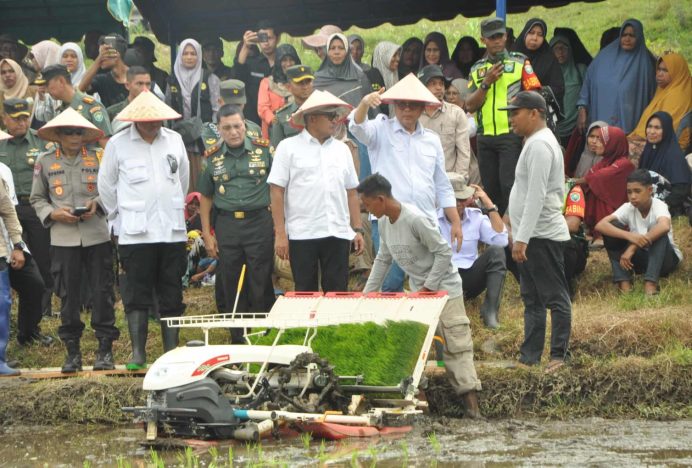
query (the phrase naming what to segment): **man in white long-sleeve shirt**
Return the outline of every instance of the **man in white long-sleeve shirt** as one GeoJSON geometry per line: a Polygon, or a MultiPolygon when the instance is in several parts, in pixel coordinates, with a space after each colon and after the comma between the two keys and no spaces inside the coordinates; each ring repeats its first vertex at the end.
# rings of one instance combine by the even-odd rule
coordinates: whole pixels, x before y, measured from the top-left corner
{"type": "MultiPolygon", "coordinates": [[[[380,91],[366,95],[355,110],[349,116],[349,130],[359,141],[367,146],[373,173],[379,173],[390,181],[394,197],[402,202],[414,205],[435,224],[437,223],[437,208],[442,208],[451,224],[451,236],[454,249],[460,250],[462,237],[460,220],[453,191],[445,171],[445,157],[439,137],[435,132],[425,129],[418,121],[426,106],[441,106],[440,102],[412,73],[384,93],[380,91]],[[368,109],[378,107],[383,103],[394,103],[395,117],[390,118],[381,114],[371,120],[367,120],[368,109]]],[[[384,286],[383,291],[401,291],[403,286],[403,272],[394,264],[384,286]]]]}
{"type": "Polygon", "coordinates": [[[436,225],[415,206],[401,203],[392,197],[392,186],[386,178],[377,173],[365,178],[356,189],[365,208],[378,219],[381,238],[380,248],[364,291],[366,293],[381,290],[386,272],[395,260],[409,277],[409,283],[413,291],[447,291],[449,298],[440,316],[438,333],[444,340],[443,356],[448,378],[454,390],[461,398],[465,407],[467,417],[478,418],[480,414],[476,392],[482,388],[477,377],[473,361],[473,345],[469,320],[465,311],[461,279],[451,262],[452,250],[442,237],[436,225]]]}
{"type": "Polygon", "coordinates": [[[551,310],[551,333],[550,360],[546,372],[553,372],[562,366],[569,353],[568,346],[571,329],[571,304],[564,269],[564,249],[571,237],[563,213],[564,189],[565,184],[562,151],[553,133],[547,128],[545,118],[547,106],[544,99],[537,92],[525,91],[517,94],[505,109],[509,111],[513,132],[526,138],[516,167],[515,182],[510,194],[508,209],[513,237],[512,256],[519,268],[521,296],[524,303],[525,337],[520,350],[520,362],[527,365],[537,365],[540,361],[544,346],[546,326],[546,308],[551,310]]]}
{"type": "MultiPolygon", "coordinates": [[[[182,278],[186,269],[186,246],[187,236],[184,215],[184,199],[188,189],[189,165],[184,143],[179,134],[162,126],[163,121],[181,117],[150,92],[144,91],[119,114],[119,120],[131,121],[135,124],[113,137],[107,144],[98,177],[98,187],[102,203],[111,219],[118,217],[120,225],[118,247],[128,286],[122,292],[133,350],[133,359],[127,366],[131,371],[145,367],[146,359],[145,349],[147,334],[148,310],[153,304],[153,290],[157,294],[161,318],[181,316],[185,309],[182,294],[182,278]]],[[[161,327],[165,352],[178,346],[178,328],[168,328],[163,320],[161,327]]]]}

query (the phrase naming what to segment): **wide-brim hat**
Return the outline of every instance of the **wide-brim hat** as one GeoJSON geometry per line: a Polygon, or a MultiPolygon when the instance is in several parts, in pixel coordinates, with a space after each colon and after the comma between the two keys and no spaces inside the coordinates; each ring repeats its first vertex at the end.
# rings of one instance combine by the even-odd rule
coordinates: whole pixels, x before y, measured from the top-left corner
{"type": "Polygon", "coordinates": [[[88,143],[95,142],[104,137],[104,132],[95,126],[85,118],[78,112],[72,108],[68,108],[51,120],[38,130],[38,136],[42,139],[49,141],[59,141],[60,137],[58,132],[59,128],[72,127],[84,128],[85,132],[82,137],[84,143],[88,143]]]}
{"type": "Polygon", "coordinates": [[[319,31],[315,34],[302,38],[301,41],[304,46],[312,48],[317,48],[325,46],[329,37],[333,34],[338,33],[344,33],[340,27],[333,25],[326,25],[321,27],[319,31]]]}
{"type": "Polygon", "coordinates": [[[454,192],[455,198],[459,200],[465,200],[469,198],[474,195],[476,189],[468,185],[467,184],[465,178],[460,174],[452,172],[447,172],[447,176],[454,192]]]}
{"type": "Polygon", "coordinates": [[[9,134],[5,132],[0,129],[0,141],[9,139],[13,138],[12,135],[9,134]]]}
{"type": "Polygon", "coordinates": [[[410,73],[390,88],[383,93],[380,97],[383,103],[393,103],[397,101],[410,101],[421,102],[429,106],[441,106],[441,103],[423,83],[419,80],[415,74],[410,73]]]}
{"type": "Polygon", "coordinates": [[[140,122],[147,122],[171,120],[175,120],[183,117],[173,109],[167,105],[153,93],[148,90],[143,90],[140,94],[125,107],[114,119],[121,121],[140,122]]]}
{"type": "Polygon", "coordinates": [[[320,90],[314,90],[308,98],[291,117],[290,123],[294,128],[302,129],[305,125],[305,116],[315,112],[336,112],[339,120],[343,120],[350,112],[354,107],[340,99],[329,92],[320,90]]]}

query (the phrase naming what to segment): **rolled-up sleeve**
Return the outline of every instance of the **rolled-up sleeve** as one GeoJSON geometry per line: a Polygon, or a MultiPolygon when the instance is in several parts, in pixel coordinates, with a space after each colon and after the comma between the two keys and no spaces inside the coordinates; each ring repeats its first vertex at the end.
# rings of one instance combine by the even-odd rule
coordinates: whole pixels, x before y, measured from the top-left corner
{"type": "Polygon", "coordinates": [[[495,246],[506,247],[508,244],[508,231],[505,225],[502,232],[498,233],[493,229],[489,217],[484,215],[480,225],[480,237],[481,241],[489,245],[495,246]]]}

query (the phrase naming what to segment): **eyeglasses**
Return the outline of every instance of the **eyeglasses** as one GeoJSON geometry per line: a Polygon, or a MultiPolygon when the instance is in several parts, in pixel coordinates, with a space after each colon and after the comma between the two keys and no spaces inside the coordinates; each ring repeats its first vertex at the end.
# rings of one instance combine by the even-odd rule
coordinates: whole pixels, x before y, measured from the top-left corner
{"type": "Polygon", "coordinates": [[[416,110],[422,108],[424,104],[416,101],[396,101],[395,105],[398,109],[403,110],[407,109],[416,110]]]}
{"type": "Polygon", "coordinates": [[[171,174],[175,174],[177,172],[178,168],[178,164],[177,160],[173,155],[169,154],[166,156],[171,172],[171,174]]]}
{"type": "Polygon", "coordinates": [[[60,134],[64,135],[65,136],[70,136],[74,135],[79,136],[83,136],[85,131],[83,128],[73,127],[68,127],[60,129],[60,134]]]}

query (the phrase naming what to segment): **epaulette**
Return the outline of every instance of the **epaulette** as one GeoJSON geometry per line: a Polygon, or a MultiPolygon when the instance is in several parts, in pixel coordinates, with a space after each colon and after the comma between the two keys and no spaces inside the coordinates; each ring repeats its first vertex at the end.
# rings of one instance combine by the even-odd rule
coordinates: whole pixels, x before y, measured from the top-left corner
{"type": "Polygon", "coordinates": [[[87,95],[85,95],[82,99],[83,102],[87,104],[92,104],[96,101],[95,100],[93,97],[87,95]]]}
{"type": "Polygon", "coordinates": [[[525,54],[518,52],[514,51],[510,51],[512,52],[509,52],[509,58],[514,59],[521,61],[522,64],[524,60],[528,58],[525,54]]]}
{"type": "Polygon", "coordinates": [[[487,61],[488,60],[484,58],[479,60],[471,67],[470,71],[472,72],[485,65],[487,61]]]}
{"type": "Polygon", "coordinates": [[[252,140],[252,144],[256,146],[267,147],[271,146],[270,145],[270,140],[263,138],[256,138],[252,140]]]}
{"type": "Polygon", "coordinates": [[[215,145],[206,149],[204,153],[203,154],[204,157],[208,157],[212,155],[218,151],[221,147],[221,145],[215,145]]]}

